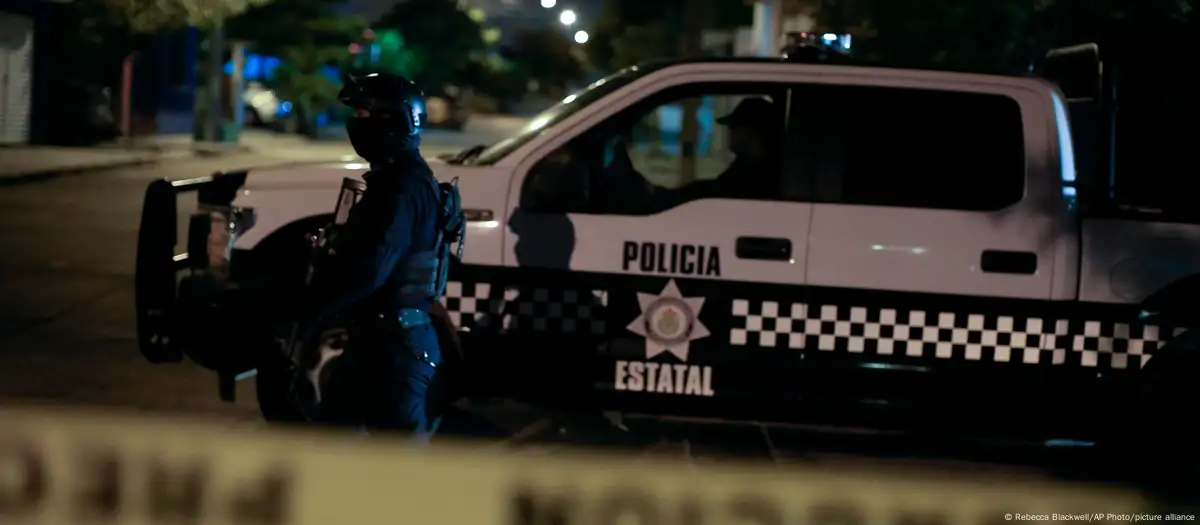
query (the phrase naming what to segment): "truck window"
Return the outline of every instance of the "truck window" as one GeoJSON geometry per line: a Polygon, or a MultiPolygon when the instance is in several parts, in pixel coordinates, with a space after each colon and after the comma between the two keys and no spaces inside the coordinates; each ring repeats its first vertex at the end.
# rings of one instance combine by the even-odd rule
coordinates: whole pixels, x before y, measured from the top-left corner
{"type": "Polygon", "coordinates": [[[685,86],[660,93],[607,120],[543,159],[529,172],[523,189],[522,207],[530,211],[603,214],[645,215],[659,212],[701,198],[775,199],[779,192],[779,144],[783,133],[786,87],[780,85],[727,84],[685,86]]]}
{"type": "Polygon", "coordinates": [[[474,163],[488,165],[498,161],[565,119],[616,91],[647,72],[643,69],[627,68],[593,83],[586,88],[566,97],[560,102],[552,106],[533,118],[520,132],[486,148],[475,158],[474,163]]]}
{"type": "Polygon", "coordinates": [[[828,174],[840,178],[840,186],[822,196],[826,199],[848,204],[984,211],[998,210],[1018,202],[1023,197],[1026,171],[1022,122],[1019,105],[1012,99],[997,95],[898,88],[832,86],[820,91],[819,99],[811,102],[825,107],[820,122],[806,124],[832,130],[825,151],[828,174]]]}

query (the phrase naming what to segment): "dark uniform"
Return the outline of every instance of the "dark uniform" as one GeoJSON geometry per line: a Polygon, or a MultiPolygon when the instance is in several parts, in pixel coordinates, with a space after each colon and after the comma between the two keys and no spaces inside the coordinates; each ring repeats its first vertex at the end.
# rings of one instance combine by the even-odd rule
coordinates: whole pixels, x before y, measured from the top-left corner
{"type": "Polygon", "coordinates": [[[352,209],[335,242],[336,253],[329,266],[323,269],[303,310],[301,324],[310,331],[333,315],[346,315],[350,322],[349,344],[329,380],[328,392],[322,396],[321,419],[338,423],[364,426],[369,430],[394,430],[412,432],[424,440],[436,429],[437,418],[429,412],[428,398],[441,357],[436,333],[428,311],[444,290],[450,236],[443,234],[455,217],[446,217],[446,191],[454,191],[453,200],[457,201],[457,191],[438,183],[418,150],[422,114],[419,90],[408,80],[392,75],[376,74],[351,80],[340,93],[341,101],[357,111],[346,127],[356,151],[371,164],[362,198],[352,209]]]}

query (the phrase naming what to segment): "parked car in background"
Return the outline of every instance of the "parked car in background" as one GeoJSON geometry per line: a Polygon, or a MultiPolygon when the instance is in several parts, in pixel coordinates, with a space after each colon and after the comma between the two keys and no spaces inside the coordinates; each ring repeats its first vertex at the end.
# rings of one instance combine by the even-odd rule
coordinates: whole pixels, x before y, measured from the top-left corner
{"type": "Polygon", "coordinates": [[[426,100],[426,106],[425,110],[427,118],[426,127],[430,129],[439,129],[462,130],[470,116],[470,91],[456,86],[448,85],[438,89],[429,89],[425,90],[426,100]]]}
{"type": "Polygon", "coordinates": [[[279,99],[275,92],[259,81],[249,81],[242,95],[242,100],[245,107],[245,122],[248,126],[257,127],[266,127],[271,126],[290,114],[292,107],[291,102],[279,99]]]}

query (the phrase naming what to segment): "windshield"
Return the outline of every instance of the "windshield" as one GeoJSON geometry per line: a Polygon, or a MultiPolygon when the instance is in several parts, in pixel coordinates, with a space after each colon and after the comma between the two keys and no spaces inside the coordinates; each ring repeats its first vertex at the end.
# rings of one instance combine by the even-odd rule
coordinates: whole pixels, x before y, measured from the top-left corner
{"type": "Polygon", "coordinates": [[[536,116],[518,133],[487,148],[476,157],[474,164],[490,164],[498,161],[551,127],[628,83],[638,76],[639,70],[636,66],[622,70],[610,76],[593,83],[586,88],[566,97],[559,103],[549,108],[536,116]]]}

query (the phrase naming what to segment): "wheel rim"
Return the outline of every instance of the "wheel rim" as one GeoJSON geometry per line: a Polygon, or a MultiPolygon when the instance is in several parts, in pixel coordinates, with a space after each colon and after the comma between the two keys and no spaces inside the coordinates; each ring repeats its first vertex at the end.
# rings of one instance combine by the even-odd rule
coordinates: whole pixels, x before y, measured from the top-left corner
{"type": "Polygon", "coordinates": [[[328,383],[332,362],[342,355],[349,339],[348,332],[343,327],[324,331],[317,337],[316,352],[316,366],[305,373],[315,389],[318,405],[320,402],[321,394],[328,383]]]}

